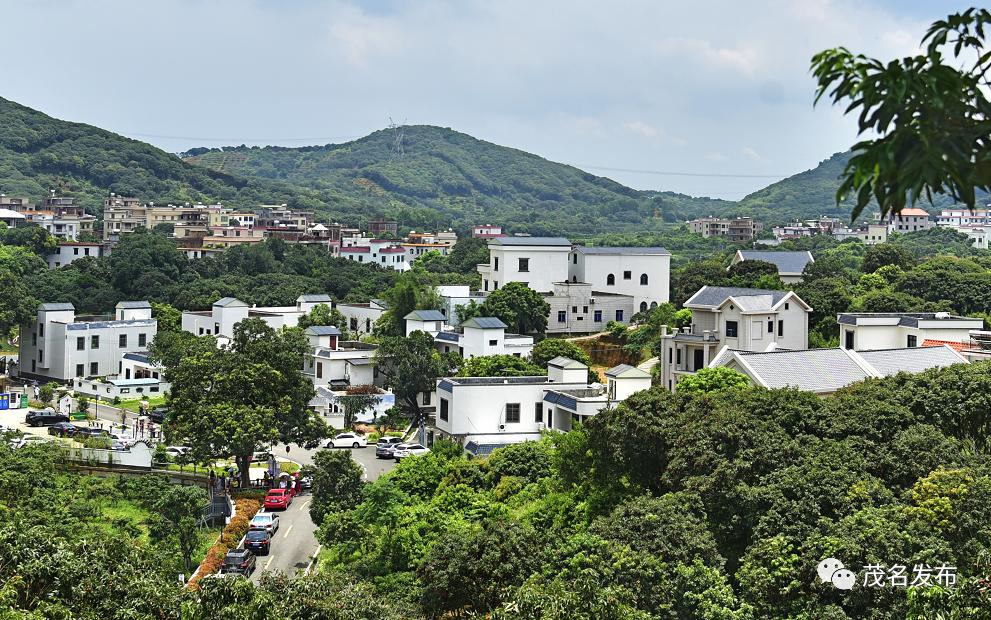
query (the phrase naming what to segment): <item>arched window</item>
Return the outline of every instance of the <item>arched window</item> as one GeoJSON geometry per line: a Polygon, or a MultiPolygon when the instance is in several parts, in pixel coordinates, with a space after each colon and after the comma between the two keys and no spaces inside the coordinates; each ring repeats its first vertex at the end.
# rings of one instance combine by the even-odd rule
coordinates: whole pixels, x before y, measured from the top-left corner
{"type": "Polygon", "coordinates": [[[642,301],[640,304],[640,311],[643,312],[647,310],[648,309],[648,305],[646,301],[642,301]]]}
{"type": "Polygon", "coordinates": [[[646,274],[641,274],[640,279],[640,285],[648,285],[648,275],[646,274]]]}
{"type": "Polygon", "coordinates": [[[658,305],[656,301],[652,302],[651,301],[650,307],[651,309],[655,309],[658,305]]]}
{"type": "Polygon", "coordinates": [[[607,285],[614,285],[615,283],[615,278],[614,274],[608,274],[607,277],[607,285]]]}

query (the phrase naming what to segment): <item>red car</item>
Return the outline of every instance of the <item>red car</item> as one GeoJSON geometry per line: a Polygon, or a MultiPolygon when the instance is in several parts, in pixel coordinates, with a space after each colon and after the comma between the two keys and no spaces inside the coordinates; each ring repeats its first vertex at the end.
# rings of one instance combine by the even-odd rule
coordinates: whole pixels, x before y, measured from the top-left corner
{"type": "Polygon", "coordinates": [[[273,489],[268,492],[264,500],[264,509],[280,509],[284,510],[288,508],[292,500],[292,494],[288,491],[284,489],[273,489]]]}

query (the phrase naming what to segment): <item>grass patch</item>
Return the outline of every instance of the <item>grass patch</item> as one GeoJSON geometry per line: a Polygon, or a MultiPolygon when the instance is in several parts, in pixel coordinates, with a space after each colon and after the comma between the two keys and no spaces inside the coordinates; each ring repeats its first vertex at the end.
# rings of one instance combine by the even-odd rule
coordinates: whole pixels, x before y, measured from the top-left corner
{"type": "MultiPolygon", "coordinates": [[[[140,405],[143,399],[135,399],[133,400],[126,400],[117,405],[112,405],[129,411],[137,414],[140,410],[140,405]]],[[[146,399],[149,404],[149,409],[164,405],[166,400],[163,395],[146,399]]]]}
{"type": "Polygon", "coordinates": [[[152,513],[139,506],[134,500],[117,499],[100,507],[101,519],[95,521],[92,525],[112,535],[125,531],[145,544],[150,543],[148,521],[152,513]]]}

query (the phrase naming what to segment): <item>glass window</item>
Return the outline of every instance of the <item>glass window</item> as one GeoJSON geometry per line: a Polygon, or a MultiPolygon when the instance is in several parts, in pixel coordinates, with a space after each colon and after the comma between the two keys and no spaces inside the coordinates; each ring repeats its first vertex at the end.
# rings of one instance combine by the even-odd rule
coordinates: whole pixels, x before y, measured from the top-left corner
{"type": "Polygon", "coordinates": [[[726,321],[726,336],[729,337],[734,337],[734,338],[738,336],[738,325],[737,321],[726,321]]]}
{"type": "Polygon", "coordinates": [[[600,310],[595,310],[593,314],[593,318],[595,322],[597,322],[601,323],[602,321],[602,311],[600,310]]]}
{"type": "Polygon", "coordinates": [[[907,338],[907,347],[912,348],[918,347],[917,342],[917,336],[913,335],[908,335],[907,338]]]}
{"type": "Polygon", "coordinates": [[[622,310],[616,310],[615,316],[615,320],[620,322],[624,320],[624,311],[622,310]]]}
{"type": "Polygon", "coordinates": [[[90,367],[90,374],[96,376],[94,375],[99,375],[99,367],[98,362],[91,362],[90,367]]]}
{"type": "Polygon", "coordinates": [[[624,271],[623,276],[624,280],[628,280],[632,279],[632,272],[630,271],[624,271]]]}
{"type": "Polygon", "coordinates": [[[76,377],[80,377],[84,376],[85,372],[85,369],[84,364],[76,364],[75,371],[75,375],[76,377]]]}
{"type": "Polygon", "coordinates": [[[506,405],[506,423],[520,423],[520,403],[510,403],[506,405]]]}
{"type": "Polygon", "coordinates": [[[441,397],[439,405],[439,416],[440,420],[444,421],[448,421],[449,417],[449,403],[447,399],[441,397]]]}
{"type": "Polygon", "coordinates": [[[85,337],[77,337],[76,340],[76,347],[77,351],[81,351],[85,350],[85,337]]]}
{"type": "Polygon", "coordinates": [[[767,332],[773,334],[774,330],[774,324],[773,320],[768,320],[767,325],[767,332]]]}
{"type": "Polygon", "coordinates": [[[142,347],[146,346],[147,338],[145,333],[142,333],[138,335],[138,345],[142,347]]]}
{"type": "Polygon", "coordinates": [[[641,274],[640,279],[640,285],[648,285],[648,283],[649,279],[647,274],[641,274]]]}
{"type": "Polygon", "coordinates": [[[566,322],[566,311],[558,311],[558,322],[561,323],[566,322]]]}
{"type": "Polygon", "coordinates": [[[607,277],[607,285],[614,285],[615,283],[615,278],[614,274],[608,274],[607,277]]]}
{"type": "Polygon", "coordinates": [[[95,335],[91,336],[91,349],[99,349],[100,339],[99,335],[95,335]]]}
{"type": "Polygon", "coordinates": [[[122,348],[127,347],[127,335],[125,334],[120,334],[119,337],[119,347],[122,348]]]}
{"type": "Polygon", "coordinates": [[[778,337],[782,337],[783,335],[783,328],[784,324],[783,320],[779,320],[778,323],[778,334],[777,332],[778,337]]]}
{"type": "Polygon", "coordinates": [[[543,409],[542,402],[536,402],[534,408],[534,420],[537,424],[543,422],[543,409]]]}
{"type": "Polygon", "coordinates": [[[519,267],[518,272],[529,272],[529,258],[519,258],[519,267]]]}

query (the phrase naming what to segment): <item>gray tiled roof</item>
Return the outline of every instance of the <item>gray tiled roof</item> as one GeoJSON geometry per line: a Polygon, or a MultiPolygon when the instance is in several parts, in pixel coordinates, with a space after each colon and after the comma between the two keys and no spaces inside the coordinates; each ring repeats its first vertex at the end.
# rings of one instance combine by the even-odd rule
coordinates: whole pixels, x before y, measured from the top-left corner
{"type": "Polygon", "coordinates": [[[150,302],[146,301],[122,301],[117,303],[115,307],[121,309],[144,309],[151,308],[150,302]]]}
{"type": "Polygon", "coordinates": [[[605,371],[606,376],[613,377],[628,377],[649,378],[651,374],[641,369],[627,364],[620,364],[605,371]]]}
{"type": "Polygon", "coordinates": [[[736,352],[740,359],[757,374],[769,388],[796,387],[800,389],[815,392],[833,392],[849,384],[866,379],[871,375],[863,368],[843,349],[833,348],[793,351],[780,351],[761,353],[736,352]]]}
{"type": "Polygon", "coordinates": [[[42,303],[39,308],[44,311],[65,311],[69,310],[74,311],[74,307],[72,303],[66,302],[62,303],[42,303]]]}
{"type": "Polygon", "coordinates": [[[558,356],[548,361],[548,365],[564,369],[568,369],[587,368],[587,365],[573,359],[562,356],[558,356]]]}
{"type": "Polygon", "coordinates": [[[435,335],[435,340],[439,340],[458,343],[460,335],[456,332],[446,332],[442,331],[435,335]]]}
{"type": "Polygon", "coordinates": [[[318,336],[337,335],[341,335],[341,331],[335,326],[311,326],[304,330],[305,334],[318,336]]]}
{"type": "Polygon", "coordinates": [[[213,306],[227,307],[228,306],[247,306],[247,304],[240,300],[233,297],[224,297],[214,302],[213,306]]]}
{"type": "Polygon", "coordinates": [[[790,293],[789,291],[745,288],[741,287],[727,287],[705,286],[685,302],[685,306],[700,306],[716,308],[730,297],[736,298],[769,295],[772,300],[772,305],[777,303],[790,293]]]}
{"type": "Polygon", "coordinates": [[[297,301],[306,302],[332,302],[332,298],[327,294],[305,294],[296,299],[297,301]]]}
{"type": "Polygon", "coordinates": [[[750,260],[763,261],[775,264],[777,266],[779,274],[801,274],[804,270],[807,264],[814,261],[812,254],[807,251],[772,251],[740,250],[739,253],[743,261],[750,260]]]}
{"type": "Polygon", "coordinates": [[[670,255],[670,252],[663,247],[610,246],[596,246],[592,247],[588,246],[579,245],[574,249],[578,252],[584,254],[617,254],[662,255],[670,255]]]}
{"type": "Polygon", "coordinates": [[[945,346],[906,348],[868,351],[861,351],[857,354],[874,368],[880,376],[889,376],[902,371],[912,373],[918,373],[933,368],[939,368],[965,362],[963,358],[950,348],[945,346]]]}
{"type": "Polygon", "coordinates": [[[486,329],[504,329],[508,326],[497,317],[474,317],[462,323],[463,327],[486,329]]]}
{"type": "Polygon", "coordinates": [[[518,237],[515,236],[511,237],[499,237],[490,239],[488,243],[507,246],[564,246],[571,247],[571,241],[562,237],[526,237],[528,236],[518,237]]]}
{"type": "Polygon", "coordinates": [[[404,316],[404,319],[409,320],[432,321],[444,321],[446,318],[443,313],[438,310],[415,310],[404,316]]]}

